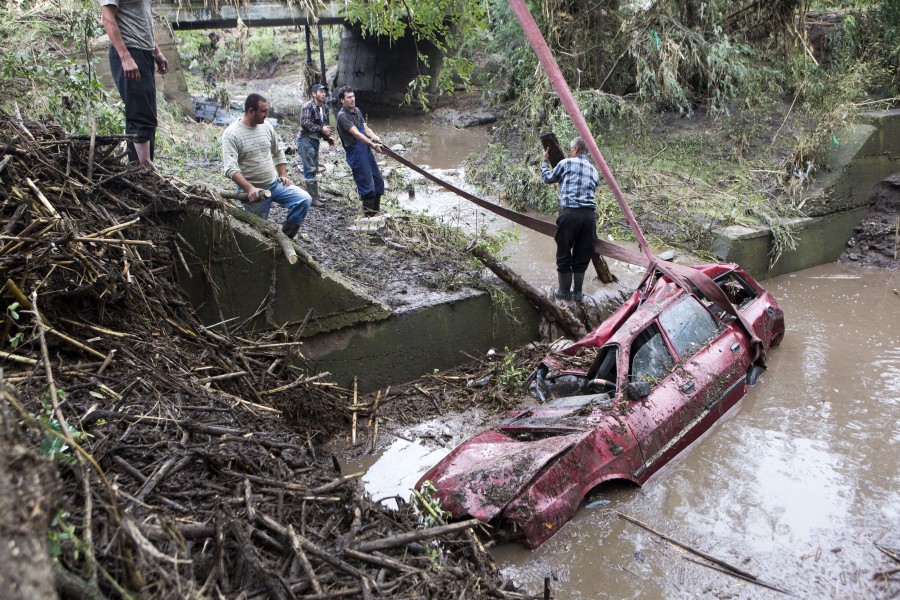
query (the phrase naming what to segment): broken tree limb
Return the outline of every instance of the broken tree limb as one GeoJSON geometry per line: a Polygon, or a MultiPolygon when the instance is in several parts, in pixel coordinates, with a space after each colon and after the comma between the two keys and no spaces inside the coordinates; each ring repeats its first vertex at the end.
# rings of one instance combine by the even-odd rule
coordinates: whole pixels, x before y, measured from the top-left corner
{"type": "Polygon", "coordinates": [[[783,593],[790,593],[771,584],[761,581],[754,575],[719,559],[668,536],[656,530],[635,518],[618,511],[617,513],[620,517],[640,527],[685,550],[717,565],[746,580],[783,593]]]}
{"type": "MultiPolygon", "coordinates": [[[[248,202],[248,195],[246,192],[228,191],[218,191],[218,194],[224,198],[244,202],[248,202]]],[[[271,192],[268,190],[261,190],[259,194],[261,200],[267,199],[271,196],[271,192]]]]}
{"type": "Polygon", "coordinates": [[[470,519],[465,521],[442,526],[434,527],[356,544],[353,548],[361,552],[368,552],[400,546],[419,541],[428,540],[446,534],[467,529],[482,523],[477,519],[470,519]]]}
{"type": "Polygon", "coordinates": [[[319,275],[324,275],[321,266],[316,263],[309,254],[297,248],[292,239],[288,238],[278,226],[271,226],[258,216],[228,203],[222,203],[230,216],[253,227],[272,238],[280,245],[285,256],[290,264],[295,264],[299,259],[319,275]]]}
{"type": "Polygon", "coordinates": [[[592,262],[600,282],[607,284],[614,283],[618,281],[617,277],[611,272],[608,265],[602,255],[594,253],[592,257],[592,262]]]}
{"type": "Polygon", "coordinates": [[[588,330],[567,310],[544,297],[540,292],[504,265],[496,260],[488,251],[475,245],[469,252],[511,287],[537,307],[543,316],[559,324],[568,336],[573,339],[579,339],[585,336],[588,330]]]}

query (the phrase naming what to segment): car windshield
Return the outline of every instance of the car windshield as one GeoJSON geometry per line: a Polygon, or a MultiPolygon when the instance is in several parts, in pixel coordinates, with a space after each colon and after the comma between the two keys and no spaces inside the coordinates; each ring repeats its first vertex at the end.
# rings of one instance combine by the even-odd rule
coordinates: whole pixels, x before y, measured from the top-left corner
{"type": "Polygon", "coordinates": [[[683,360],[693,355],[709,340],[717,334],[718,326],[712,315],[692,296],[686,296],[684,300],[675,305],[670,307],[660,315],[659,319],[662,326],[680,357],[683,360]]]}

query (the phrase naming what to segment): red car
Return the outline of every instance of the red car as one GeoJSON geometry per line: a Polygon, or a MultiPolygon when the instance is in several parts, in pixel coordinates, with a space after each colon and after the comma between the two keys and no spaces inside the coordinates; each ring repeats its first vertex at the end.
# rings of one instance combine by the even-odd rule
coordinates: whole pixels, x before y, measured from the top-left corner
{"type": "Polygon", "coordinates": [[[417,487],[430,480],[442,507],[456,519],[474,517],[493,525],[498,536],[537,548],[571,519],[588,491],[609,480],[628,480],[640,485],[698,437],[741,399],[762,371],[755,343],[764,351],[779,344],[784,334],[783,312],[773,297],[737,264],[718,264],[693,267],[716,283],[704,286],[713,300],[706,299],[694,285],[675,285],[669,276],[653,274],[616,312],[579,342],[543,359],[533,376],[532,389],[544,404],[512,412],[495,428],[478,434],[461,444],[422,477],[417,487]]]}

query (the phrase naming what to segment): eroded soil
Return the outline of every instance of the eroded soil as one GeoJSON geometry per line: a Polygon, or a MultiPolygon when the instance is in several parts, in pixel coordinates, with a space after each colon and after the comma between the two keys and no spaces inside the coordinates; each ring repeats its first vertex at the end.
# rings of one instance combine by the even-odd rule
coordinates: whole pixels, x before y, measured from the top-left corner
{"type": "Polygon", "coordinates": [[[900,269],[900,172],[887,178],[874,187],[871,195],[872,206],[868,215],[854,228],[853,235],[848,242],[848,246],[837,262],[890,269],[900,269]]]}

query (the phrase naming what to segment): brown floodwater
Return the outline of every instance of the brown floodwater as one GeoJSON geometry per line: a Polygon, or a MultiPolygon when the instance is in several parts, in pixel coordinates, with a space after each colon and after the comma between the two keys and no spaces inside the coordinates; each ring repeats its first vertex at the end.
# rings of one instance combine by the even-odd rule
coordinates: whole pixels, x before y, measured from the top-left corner
{"type": "MultiPolygon", "coordinates": [[[[593,509],[581,508],[575,518],[539,549],[529,550],[516,545],[494,547],[495,560],[506,575],[532,593],[542,592],[544,579],[549,576],[555,598],[774,598],[782,595],[690,561],[693,556],[619,517],[616,512],[628,514],[665,534],[803,598],[884,598],[900,596],[900,581],[888,582],[877,574],[898,567],[876,547],[900,548],[900,285],[900,273],[830,264],[761,282],[778,299],[785,312],[787,334],[781,346],[770,353],[768,370],[737,406],[700,439],[639,488],[626,485],[605,488],[590,498],[609,502],[593,509]]],[[[457,443],[483,425],[477,413],[424,424],[376,455],[344,469],[371,468],[365,478],[367,489],[377,498],[399,494],[407,498],[414,481],[457,443]]],[[[422,181],[414,197],[400,195],[401,206],[459,222],[463,226],[513,231],[517,237],[506,245],[507,263],[536,287],[555,283],[553,239],[522,230],[422,181]]],[[[429,164],[462,188],[461,159],[440,160],[445,150],[424,149],[414,161],[429,164]]],[[[467,134],[451,143],[452,152],[471,152],[483,146],[467,134]]],[[[613,267],[626,283],[637,280],[640,273],[615,263],[613,267]]],[[[419,124],[433,142],[445,133],[419,124]]],[[[590,280],[586,292],[601,294],[603,286],[590,280]]]]}

